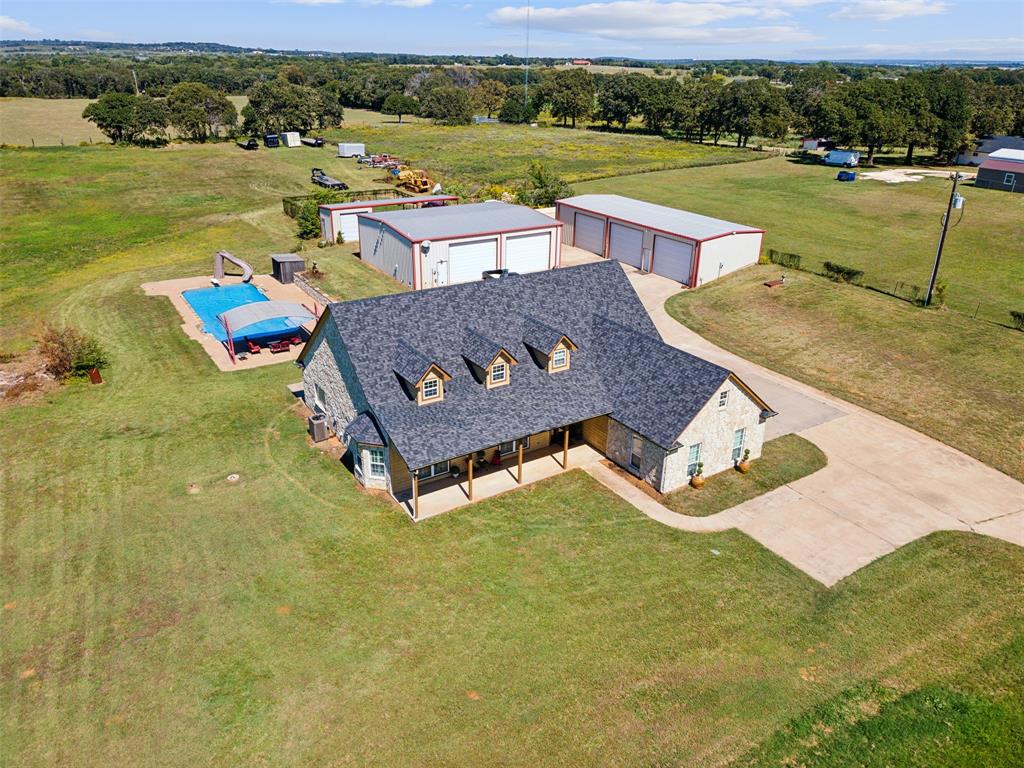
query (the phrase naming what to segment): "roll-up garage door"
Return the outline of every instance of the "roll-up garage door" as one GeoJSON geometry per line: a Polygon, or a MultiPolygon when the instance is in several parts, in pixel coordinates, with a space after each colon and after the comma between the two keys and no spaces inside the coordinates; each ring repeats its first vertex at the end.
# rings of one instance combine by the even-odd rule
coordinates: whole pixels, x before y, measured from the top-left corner
{"type": "Polygon", "coordinates": [[[693,244],[661,236],[656,236],[654,241],[653,264],[653,272],[684,284],[689,284],[693,257],[693,244]]]}
{"type": "Polygon", "coordinates": [[[609,257],[642,269],[642,258],[643,232],[635,228],[612,222],[609,237],[609,257]]]}
{"type": "Polygon", "coordinates": [[[604,219],[576,212],[574,222],[574,245],[599,255],[604,255],[604,219]]]}
{"type": "Polygon", "coordinates": [[[496,269],[497,263],[497,238],[488,239],[452,244],[448,246],[448,263],[449,283],[453,284],[480,280],[484,271],[496,269]]]}
{"type": "Polygon", "coordinates": [[[358,214],[370,213],[371,209],[362,209],[364,210],[346,211],[338,215],[339,226],[338,231],[344,238],[344,242],[349,243],[357,243],[359,240],[358,223],[357,218],[358,214]]]}
{"type": "Polygon", "coordinates": [[[505,266],[510,272],[524,273],[548,270],[551,239],[551,234],[547,232],[534,234],[510,236],[505,239],[505,266]]]}

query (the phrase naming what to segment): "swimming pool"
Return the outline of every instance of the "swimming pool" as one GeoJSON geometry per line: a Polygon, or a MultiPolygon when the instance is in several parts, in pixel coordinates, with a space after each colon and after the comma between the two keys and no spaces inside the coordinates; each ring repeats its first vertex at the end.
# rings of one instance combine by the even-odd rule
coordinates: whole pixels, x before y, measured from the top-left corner
{"type": "MultiPolygon", "coordinates": [[[[182,291],[182,296],[200,319],[204,332],[208,333],[221,342],[227,342],[227,334],[217,315],[239,306],[269,300],[255,285],[246,283],[182,291]]],[[[234,342],[246,339],[257,340],[276,338],[296,333],[299,329],[286,319],[276,318],[259,322],[247,327],[239,334],[232,333],[234,342]]]]}

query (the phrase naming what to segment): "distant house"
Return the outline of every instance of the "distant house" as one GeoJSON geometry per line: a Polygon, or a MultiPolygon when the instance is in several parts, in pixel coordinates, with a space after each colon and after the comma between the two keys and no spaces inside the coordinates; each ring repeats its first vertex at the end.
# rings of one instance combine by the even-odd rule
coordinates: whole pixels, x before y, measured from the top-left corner
{"type": "Polygon", "coordinates": [[[466,475],[478,460],[488,465],[522,461],[524,454],[574,440],[585,443],[663,493],[684,485],[699,470],[707,476],[733,468],[749,449],[751,459],[761,454],[766,419],[774,415],[766,403],[730,371],[665,343],[619,264],[605,262],[328,305],[300,356],[306,405],[325,419],[351,453],[354,475],[363,486],[386,490],[399,502],[410,502],[414,517],[424,485],[457,472],[466,475]]]}
{"type": "Polygon", "coordinates": [[[587,59],[571,59],[571,64],[575,66],[589,66],[593,63],[587,59]]]}
{"type": "Polygon", "coordinates": [[[975,182],[976,187],[1001,190],[1020,193],[1024,192],[1024,149],[1000,149],[991,153],[985,161],[979,166],[975,182]]]}
{"type": "Polygon", "coordinates": [[[976,146],[973,152],[961,152],[955,159],[956,164],[962,165],[979,166],[993,153],[1003,149],[1024,150],[1024,137],[1003,135],[986,137],[976,140],[976,146]]]}

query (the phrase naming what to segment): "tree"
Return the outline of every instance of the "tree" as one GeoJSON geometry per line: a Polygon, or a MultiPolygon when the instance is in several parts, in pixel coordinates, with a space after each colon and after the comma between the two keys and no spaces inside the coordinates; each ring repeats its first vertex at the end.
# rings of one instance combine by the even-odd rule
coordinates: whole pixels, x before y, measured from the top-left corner
{"type": "Polygon", "coordinates": [[[157,138],[163,135],[168,122],[165,106],[148,96],[138,96],[122,93],[103,93],[97,101],[87,106],[82,114],[83,118],[92,122],[114,143],[137,143],[146,138],[157,138]]]}
{"type": "Polygon", "coordinates": [[[780,139],[785,136],[791,121],[791,113],[781,90],[769,84],[766,80],[758,78],[749,80],[738,80],[731,82],[722,89],[720,102],[722,123],[725,129],[736,133],[737,146],[746,146],[748,139],[754,135],[780,139]]]}
{"type": "Polygon", "coordinates": [[[401,123],[403,115],[416,115],[419,110],[419,102],[413,97],[399,92],[395,92],[388,95],[383,104],[381,110],[383,114],[398,116],[398,122],[401,123]]]}
{"type": "Polygon", "coordinates": [[[908,133],[910,118],[900,98],[900,87],[897,81],[874,78],[868,78],[851,83],[845,91],[845,96],[850,105],[852,122],[844,133],[855,137],[857,142],[866,146],[868,151],[866,163],[872,165],[875,152],[883,147],[904,141],[908,133]]]}
{"type": "Polygon", "coordinates": [[[185,82],[174,86],[168,93],[166,101],[169,121],[179,134],[198,141],[205,141],[209,135],[217,136],[222,127],[232,128],[237,122],[237,111],[233,103],[223,94],[202,83],[194,82],[185,82]]]}
{"type": "Polygon", "coordinates": [[[463,89],[452,86],[442,86],[431,89],[421,101],[421,114],[433,119],[435,123],[446,125],[465,125],[472,122],[472,108],[468,92],[463,89]]]}
{"type": "Polygon", "coordinates": [[[639,108],[648,129],[657,133],[663,132],[669,124],[676,126],[681,123],[681,111],[683,107],[683,89],[678,80],[674,79],[651,79],[642,93],[639,108]]]}
{"type": "Polygon", "coordinates": [[[569,120],[575,129],[577,120],[589,117],[594,111],[595,90],[593,77],[587,70],[580,68],[564,70],[556,70],[550,79],[549,86],[546,90],[551,103],[551,113],[553,117],[562,119],[563,125],[569,120]]]}
{"type": "Polygon", "coordinates": [[[636,73],[610,75],[604,78],[597,93],[596,108],[596,116],[608,125],[616,123],[625,131],[631,117],[641,114],[641,106],[649,79],[644,75],[636,73]]]}
{"type": "Polygon", "coordinates": [[[306,85],[306,76],[302,69],[297,64],[289,64],[281,68],[278,76],[283,80],[294,85],[306,85]]]}
{"type": "Polygon", "coordinates": [[[470,93],[472,103],[475,108],[484,113],[489,118],[503,106],[508,93],[508,86],[501,81],[490,79],[485,79],[473,87],[470,93]]]}
{"type": "Polygon", "coordinates": [[[257,84],[249,92],[249,102],[242,112],[246,132],[251,133],[282,132],[287,130],[308,131],[323,121],[324,108],[320,95],[310,87],[291,84],[282,80],[274,80],[257,84]]]}
{"type": "Polygon", "coordinates": [[[528,186],[520,190],[517,195],[518,200],[521,204],[536,207],[553,206],[556,200],[572,196],[573,191],[569,184],[539,161],[535,160],[530,163],[527,173],[527,182],[528,186]]]}
{"type": "Polygon", "coordinates": [[[905,139],[907,146],[905,161],[908,165],[912,164],[915,149],[931,145],[938,129],[939,121],[932,111],[927,86],[920,78],[912,76],[899,82],[899,96],[901,107],[907,116],[906,135],[905,139]]]}
{"type": "Polygon", "coordinates": [[[520,85],[509,88],[505,99],[498,114],[498,118],[501,122],[517,124],[528,123],[536,119],[537,113],[532,104],[526,103],[525,88],[520,85]]]}

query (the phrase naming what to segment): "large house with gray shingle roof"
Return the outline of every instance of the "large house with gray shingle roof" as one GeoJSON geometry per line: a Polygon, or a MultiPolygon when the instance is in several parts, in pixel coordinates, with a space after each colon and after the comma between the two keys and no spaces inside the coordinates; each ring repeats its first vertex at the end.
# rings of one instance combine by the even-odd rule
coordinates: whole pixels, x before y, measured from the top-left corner
{"type": "Polygon", "coordinates": [[[663,493],[685,484],[701,463],[705,476],[731,468],[748,448],[752,459],[760,455],[769,407],[730,371],[664,343],[623,270],[612,261],[328,305],[301,356],[306,404],[323,415],[351,452],[356,478],[367,487],[385,489],[402,502],[417,497],[429,482],[457,470],[465,474],[474,460],[492,461],[495,453],[513,462],[558,440],[585,442],[663,493]]]}

